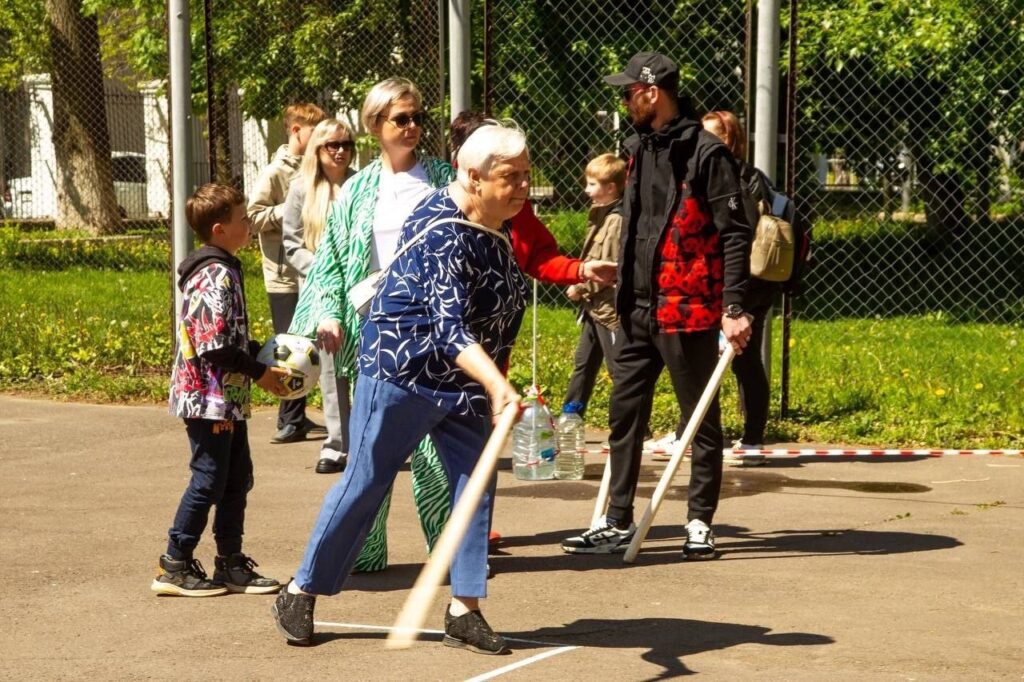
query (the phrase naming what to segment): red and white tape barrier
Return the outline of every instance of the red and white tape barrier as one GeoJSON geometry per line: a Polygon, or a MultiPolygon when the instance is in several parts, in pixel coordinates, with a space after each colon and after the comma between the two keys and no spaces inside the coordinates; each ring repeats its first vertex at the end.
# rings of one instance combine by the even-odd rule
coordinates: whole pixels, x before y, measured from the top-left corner
{"type": "MultiPolygon", "coordinates": [[[[724,452],[725,457],[734,459],[755,458],[774,458],[778,459],[804,457],[880,457],[938,457],[961,456],[994,456],[1017,457],[1024,456],[1024,450],[1016,449],[818,449],[811,448],[789,449],[734,450],[726,448],[724,452]]],[[[656,449],[644,453],[665,456],[672,454],[667,450],[656,449]]],[[[607,447],[603,447],[601,453],[606,455],[609,451],[607,447]]]]}

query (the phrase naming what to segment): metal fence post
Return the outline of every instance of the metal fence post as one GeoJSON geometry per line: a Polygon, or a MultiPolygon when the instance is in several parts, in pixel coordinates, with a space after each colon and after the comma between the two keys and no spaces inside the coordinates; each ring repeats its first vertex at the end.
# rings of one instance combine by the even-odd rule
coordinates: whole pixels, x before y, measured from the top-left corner
{"type": "Polygon", "coordinates": [[[454,118],[458,113],[471,108],[470,75],[471,51],[470,34],[471,30],[470,19],[470,0],[448,0],[449,20],[449,71],[451,102],[450,120],[454,118]]]}
{"type": "Polygon", "coordinates": [[[192,244],[191,234],[185,215],[185,203],[192,189],[192,153],[190,147],[192,116],[190,85],[190,24],[189,5],[187,0],[168,0],[168,39],[169,53],[172,196],[171,216],[172,236],[172,271],[170,279],[174,293],[174,310],[171,317],[176,316],[181,308],[181,293],[175,284],[177,268],[191,250],[192,244]]]}
{"type": "MultiPolygon", "coordinates": [[[[779,39],[780,25],[779,18],[780,0],[759,0],[757,8],[757,46],[755,100],[754,165],[765,173],[773,183],[775,183],[778,137],[779,39]]],[[[771,383],[771,363],[772,311],[768,310],[760,352],[769,384],[771,383]]]]}

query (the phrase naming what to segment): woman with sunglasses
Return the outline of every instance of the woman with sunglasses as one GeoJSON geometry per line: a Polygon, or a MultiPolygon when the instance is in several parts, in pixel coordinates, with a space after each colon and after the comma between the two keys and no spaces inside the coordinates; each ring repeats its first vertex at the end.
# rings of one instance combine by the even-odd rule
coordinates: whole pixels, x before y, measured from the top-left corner
{"type": "MultiPolygon", "coordinates": [[[[356,173],[350,167],[355,148],[353,131],[347,123],[330,117],[321,122],[313,129],[297,175],[290,185],[282,218],[283,243],[286,261],[299,273],[300,289],[313,264],[315,252],[323,234],[329,208],[340,193],[342,185],[356,173]]],[[[328,438],[322,442],[316,472],[322,474],[339,473],[343,468],[348,446],[348,425],[350,406],[350,389],[347,377],[336,375],[331,354],[320,350],[320,383],[328,438]]]]}
{"type": "MultiPolygon", "coordinates": [[[[375,85],[366,96],[361,112],[362,125],[378,140],[382,154],[347,181],[328,213],[324,232],[302,291],[290,332],[318,339],[321,348],[332,355],[336,374],[352,382],[356,377],[361,318],[348,302],[347,292],[372,271],[388,266],[395,253],[403,222],[422,199],[434,190],[447,185],[456,175],[448,162],[416,153],[425,121],[420,92],[410,80],[392,77],[375,85]]],[[[413,492],[428,548],[433,546],[447,518],[448,489],[444,469],[430,440],[426,438],[412,454],[413,492]]],[[[391,495],[386,496],[353,570],[365,572],[378,571],[388,567],[386,523],[391,495]]]]}

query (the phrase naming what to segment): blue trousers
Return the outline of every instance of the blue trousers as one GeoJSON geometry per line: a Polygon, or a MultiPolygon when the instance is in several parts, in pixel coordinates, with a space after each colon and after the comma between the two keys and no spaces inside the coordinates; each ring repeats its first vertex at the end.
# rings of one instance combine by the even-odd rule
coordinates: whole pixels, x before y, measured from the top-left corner
{"type": "MultiPolygon", "coordinates": [[[[329,595],[338,593],[349,575],[380,506],[409,454],[427,434],[435,444],[449,482],[450,504],[454,505],[461,495],[491,431],[490,417],[458,416],[397,385],[360,375],[356,384],[351,415],[349,461],[343,477],[327,492],[295,579],[297,587],[310,594],[329,595]]],[[[451,566],[450,577],[453,596],[470,598],[486,596],[487,548],[491,509],[496,479],[492,478],[487,491],[481,500],[451,566]]]]}
{"type": "Polygon", "coordinates": [[[169,533],[168,554],[176,560],[190,559],[207,525],[210,508],[216,506],[213,528],[218,554],[224,556],[241,551],[244,519],[248,491],[252,488],[253,466],[247,436],[247,425],[245,421],[216,421],[197,419],[184,420],[192,454],[190,462],[192,477],[182,497],[169,533]]]}

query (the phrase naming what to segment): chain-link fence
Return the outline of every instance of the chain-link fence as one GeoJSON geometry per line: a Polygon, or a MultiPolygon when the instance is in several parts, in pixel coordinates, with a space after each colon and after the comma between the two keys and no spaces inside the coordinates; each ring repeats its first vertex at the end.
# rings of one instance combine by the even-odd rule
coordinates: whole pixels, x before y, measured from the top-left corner
{"type": "Polygon", "coordinates": [[[820,319],[941,313],[962,321],[1020,321],[1024,315],[1022,187],[1022,145],[1024,141],[1024,49],[1021,5],[1014,2],[939,2],[919,11],[910,2],[874,7],[868,3],[803,0],[799,8],[799,198],[816,220],[816,264],[801,311],[804,316],[820,319]]]}
{"type": "MultiPolygon", "coordinates": [[[[799,0],[799,46],[794,70],[787,59],[792,28],[783,6],[780,88],[796,72],[795,199],[815,229],[814,266],[795,305],[793,383],[796,426],[815,424],[822,439],[833,422],[858,423],[840,437],[890,437],[881,424],[906,417],[937,425],[1001,413],[953,438],[973,439],[979,428],[1006,430],[1011,393],[1020,389],[1014,343],[1024,312],[1022,161],[1024,154],[1024,16],[1016,0],[933,0],[929,3],[799,0]],[[960,379],[965,417],[950,416],[951,372],[963,365],[983,367],[979,353],[998,358],[992,375],[960,379]],[[907,393],[896,413],[883,410],[884,394],[897,384],[907,393]]],[[[0,382],[7,385],[53,379],[62,390],[137,395],[118,379],[129,374],[153,375],[152,396],[161,394],[171,346],[166,334],[172,284],[168,237],[170,178],[165,6],[117,0],[9,0],[0,7],[0,180],[3,222],[0,232],[0,346],[14,351],[0,355],[0,382]],[[75,385],[87,369],[93,384],[75,385]]],[[[677,60],[693,110],[731,109],[749,121],[753,3],[744,0],[604,3],[589,0],[473,1],[473,82],[477,106],[519,121],[529,136],[534,167],[532,201],[567,253],[578,253],[586,226],[582,171],[590,157],[616,149],[628,132],[617,93],[600,80],[640,49],[660,50],[677,60]]],[[[280,115],[287,104],[309,100],[358,127],[358,107],[370,85],[388,76],[405,75],[419,84],[430,116],[422,148],[443,156],[447,109],[444,1],[392,0],[370,3],[209,0],[192,3],[193,178],[198,183],[212,177],[251,190],[255,177],[286,139],[280,115]]],[[[575,340],[571,306],[558,288],[541,291],[542,359],[557,370],[546,380],[558,384],[575,340]]],[[[257,336],[270,330],[256,247],[244,253],[257,336]]],[[[355,164],[364,165],[376,151],[364,135],[355,164]]],[[[935,438],[922,430],[890,436],[903,442],[935,438]]],[[[775,435],[801,435],[784,423],[775,435]]],[[[655,414],[674,412],[667,400],[655,414]]],[[[780,106],[780,134],[788,122],[780,106]]]]}
{"type": "MultiPolygon", "coordinates": [[[[106,0],[86,4],[79,0],[15,0],[0,7],[0,265],[0,339],[11,352],[0,355],[0,380],[6,385],[35,385],[42,381],[88,394],[138,394],[134,378],[152,379],[145,390],[154,396],[164,393],[171,343],[168,333],[174,277],[170,271],[169,223],[171,182],[167,23],[165,5],[106,0]]],[[[437,0],[399,0],[374,3],[322,2],[301,5],[280,1],[199,0],[191,3],[192,182],[197,185],[212,179],[251,191],[259,174],[287,139],[281,116],[288,105],[307,101],[346,121],[362,136],[358,109],[371,85],[390,76],[407,76],[419,85],[428,114],[421,149],[432,155],[445,155],[445,94],[441,36],[444,3],[437,0]]],[[[240,253],[246,266],[253,335],[260,339],[271,331],[257,244],[240,253]]],[[[373,141],[363,134],[353,165],[357,169],[375,156],[373,141]]]]}
{"type": "MultiPolygon", "coordinates": [[[[743,2],[678,2],[620,3],[562,1],[533,3],[521,2],[494,2],[484,13],[484,30],[492,46],[486,66],[485,103],[494,115],[515,119],[529,133],[533,168],[531,195],[536,211],[544,218],[566,252],[578,255],[586,229],[587,198],[583,191],[583,170],[589,160],[604,152],[617,153],[624,138],[632,132],[622,110],[619,90],[606,85],[601,76],[620,71],[632,54],[642,50],[655,50],[674,57],[680,68],[680,90],[689,97],[683,106],[693,110],[728,109],[745,116],[747,15],[743,2]]],[[[566,305],[563,291],[545,286],[539,296],[545,304],[566,305]]]]}

